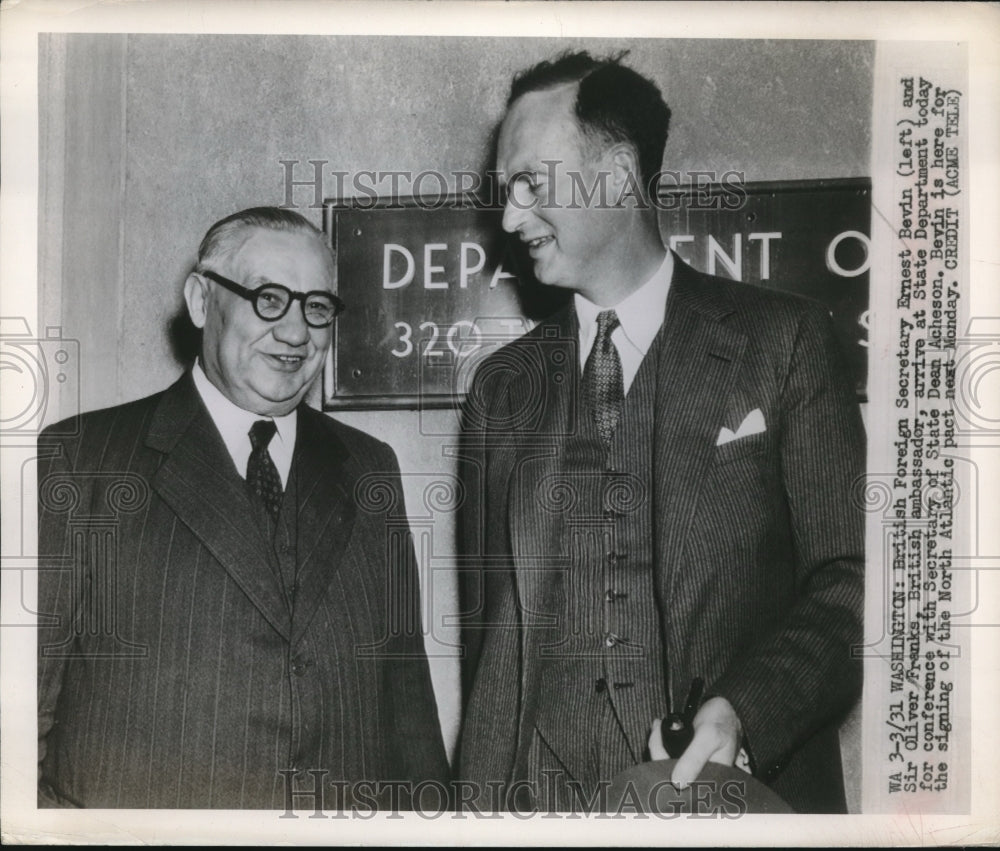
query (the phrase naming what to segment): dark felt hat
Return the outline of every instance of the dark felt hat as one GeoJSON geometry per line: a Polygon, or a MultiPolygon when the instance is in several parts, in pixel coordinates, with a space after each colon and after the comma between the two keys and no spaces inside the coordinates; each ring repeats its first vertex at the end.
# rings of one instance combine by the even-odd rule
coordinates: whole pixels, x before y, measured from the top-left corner
{"type": "Polygon", "coordinates": [[[607,811],[625,813],[636,812],[733,818],[748,813],[787,814],[795,811],[771,789],[741,769],[712,762],[708,762],[697,780],[684,790],[678,790],[670,781],[676,758],[646,762],[632,767],[613,778],[607,799],[607,811]]]}

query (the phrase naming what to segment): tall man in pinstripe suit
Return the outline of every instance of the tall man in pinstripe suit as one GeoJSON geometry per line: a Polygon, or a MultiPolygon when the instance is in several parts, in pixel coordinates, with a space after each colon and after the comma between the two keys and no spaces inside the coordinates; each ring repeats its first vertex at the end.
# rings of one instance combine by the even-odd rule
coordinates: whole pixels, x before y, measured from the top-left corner
{"type": "Polygon", "coordinates": [[[862,517],[850,493],[863,468],[863,430],[825,310],[797,298],[700,274],[664,248],[648,191],[661,167],[670,114],[655,85],[615,60],[599,61],[582,52],[540,64],[515,78],[498,140],[498,171],[507,188],[503,228],[524,243],[540,282],[574,291],[568,306],[481,365],[468,397],[465,466],[468,493],[464,518],[465,716],[460,745],[460,777],[482,791],[477,805],[570,809],[600,792],[601,783],[648,757],[664,758],[658,720],[682,707],[695,677],[706,682],[691,741],[672,772],[679,785],[696,779],[707,761],[745,766],[803,812],[841,811],[845,806],[836,721],[858,696],[861,671],[850,650],[861,638],[863,567],[862,517]]]}
{"type": "MultiPolygon", "coordinates": [[[[445,781],[448,771],[419,623],[418,585],[394,452],[377,440],[315,412],[302,402],[331,343],[331,324],[338,310],[332,256],[319,232],[296,212],[256,207],[222,219],[207,232],[184,292],[191,319],[203,332],[197,365],[164,392],[50,428],[40,439],[39,600],[39,802],[42,806],[269,808],[350,806],[357,783],[365,783],[364,800],[379,799],[378,782],[445,781]],[[291,790],[315,793],[291,799],[291,790]]],[[[383,787],[385,804],[408,806],[405,785],[383,787]]]]}

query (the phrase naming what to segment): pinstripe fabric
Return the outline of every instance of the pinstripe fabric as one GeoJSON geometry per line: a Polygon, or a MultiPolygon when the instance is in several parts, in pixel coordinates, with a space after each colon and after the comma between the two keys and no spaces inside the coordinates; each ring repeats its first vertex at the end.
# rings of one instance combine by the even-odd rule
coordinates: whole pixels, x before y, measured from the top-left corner
{"type": "Polygon", "coordinates": [[[419,627],[409,629],[389,600],[398,599],[419,612],[416,578],[394,455],[387,446],[302,406],[293,467],[297,505],[298,599],[291,611],[245,488],[187,375],[163,394],[82,417],[78,436],[62,439],[51,433],[40,438],[39,729],[40,800],[92,807],[284,808],[283,768],[326,769],[330,779],[444,779],[448,771],[419,627]],[[368,474],[376,474],[374,492],[356,501],[355,486],[368,474]]]}
{"type": "MultiPolygon", "coordinates": [[[[860,664],[851,657],[851,645],[860,641],[863,582],[863,516],[851,490],[864,468],[864,436],[859,414],[826,312],[802,299],[699,274],[677,258],[657,360],[653,421],[654,591],[662,616],[662,643],[672,705],[682,705],[692,676],[704,676],[709,694],[727,696],[741,718],[759,776],[802,812],[838,811],[844,807],[836,723],[860,689],[860,664]],[[716,447],[720,428],[736,429],[749,412],[761,409],[766,432],[716,447]]],[[[565,430],[576,429],[571,402],[579,388],[574,374],[575,322],[568,309],[501,351],[481,367],[467,404],[464,473],[469,494],[461,524],[465,554],[480,557],[480,568],[463,571],[463,609],[466,613],[465,716],[460,744],[460,775],[479,782],[523,779],[542,685],[535,628],[552,609],[551,575],[568,568],[551,515],[532,503],[533,485],[556,469],[555,448],[565,430]]]]}
{"type": "MultiPolygon", "coordinates": [[[[562,549],[571,555],[570,570],[551,579],[559,597],[558,620],[543,649],[544,663],[535,735],[543,741],[529,750],[527,776],[537,787],[544,803],[546,786],[554,782],[550,756],[557,758],[563,774],[577,782],[582,796],[592,798],[599,780],[608,780],[642,760],[652,718],[667,715],[665,668],[660,645],[660,621],[653,588],[653,548],[649,531],[652,516],[651,483],[653,447],[652,420],[643,414],[651,408],[656,385],[656,353],[663,336],[658,336],[615,417],[619,420],[610,445],[606,446],[588,398],[578,417],[579,429],[560,442],[557,480],[541,483],[540,510],[561,512],[562,549]],[[555,487],[565,488],[566,497],[553,505],[552,494],[555,487]]],[[[553,800],[564,810],[574,805],[563,782],[556,782],[553,800]]],[[[582,381],[585,388],[589,378],[584,370],[582,381]]]]}

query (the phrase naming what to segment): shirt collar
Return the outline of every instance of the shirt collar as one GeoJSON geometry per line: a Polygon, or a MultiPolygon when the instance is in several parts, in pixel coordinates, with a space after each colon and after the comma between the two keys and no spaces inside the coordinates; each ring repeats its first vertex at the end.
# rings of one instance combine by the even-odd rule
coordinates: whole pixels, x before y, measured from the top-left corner
{"type": "Polygon", "coordinates": [[[241,476],[245,474],[246,464],[251,450],[249,432],[253,423],[259,420],[273,420],[277,430],[269,448],[282,477],[286,482],[289,465],[281,462],[286,458],[290,461],[297,430],[297,419],[295,410],[286,415],[271,417],[244,410],[231,401],[207,378],[199,359],[191,370],[195,385],[241,476]],[[281,445],[275,446],[275,441],[279,441],[281,445]]]}
{"type": "Polygon", "coordinates": [[[617,315],[623,332],[628,339],[643,355],[647,353],[664,320],[667,294],[673,274],[674,264],[672,253],[667,250],[663,261],[655,272],[644,284],[618,304],[610,308],[598,306],[577,292],[574,296],[574,302],[581,330],[581,334],[588,342],[596,330],[596,320],[599,313],[613,308],[617,315]]]}

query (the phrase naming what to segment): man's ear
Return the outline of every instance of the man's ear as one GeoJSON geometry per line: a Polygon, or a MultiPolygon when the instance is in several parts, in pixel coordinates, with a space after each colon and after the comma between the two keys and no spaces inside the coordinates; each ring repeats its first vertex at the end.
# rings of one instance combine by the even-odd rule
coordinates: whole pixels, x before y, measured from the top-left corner
{"type": "Polygon", "coordinates": [[[611,165],[611,186],[613,203],[617,206],[622,206],[626,200],[631,197],[636,202],[641,202],[644,194],[641,185],[639,163],[637,153],[634,147],[626,143],[620,143],[613,146],[608,152],[611,165]]]}
{"type": "Polygon", "coordinates": [[[612,174],[612,185],[617,188],[625,186],[634,181],[638,181],[640,172],[637,153],[632,145],[623,142],[615,145],[609,150],[612,174]]]}
{"type": "Polygon", "coordinates": [[[208,299],[209,299],[208,281],[202,276],[192,272],[187,278],[184,285],[184,296],[191,321],[196,328],[204,328],[207,316],[208,299]]]}

